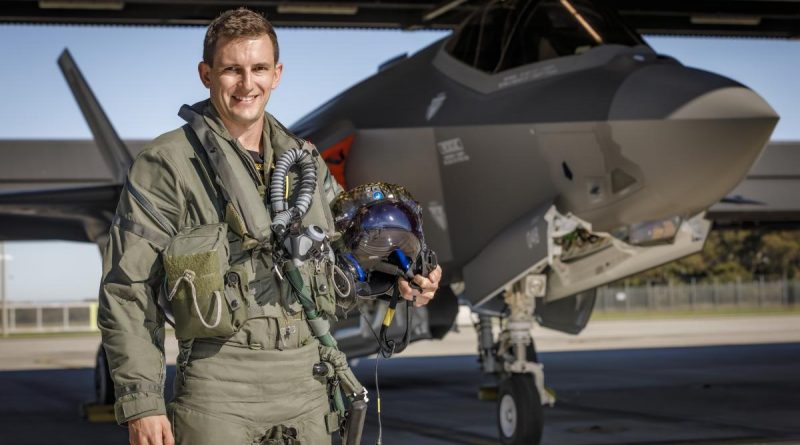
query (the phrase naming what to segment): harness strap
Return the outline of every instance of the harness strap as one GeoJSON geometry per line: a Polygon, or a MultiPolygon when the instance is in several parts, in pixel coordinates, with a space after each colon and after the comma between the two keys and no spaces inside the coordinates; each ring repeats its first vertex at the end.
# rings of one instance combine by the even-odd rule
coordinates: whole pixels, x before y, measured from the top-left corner
{"type": "Polygon", "coordinates": [[[232,167],[223,153],[201,113],[188,105],[182,105],[178,115],[185,120],[191,127],[205,151],[211,167],[217,176],[221,191],[226,201],[232,204],[244,220],[249,235],[256,239],[261,245],[268,240],[269,229],[268,220],[265,209],[260,198],[255,183],[250,187],[245,187],[238,181],[232,167]],[[260,219],[257,215],[259,210],[264,214],[260,219]]]}

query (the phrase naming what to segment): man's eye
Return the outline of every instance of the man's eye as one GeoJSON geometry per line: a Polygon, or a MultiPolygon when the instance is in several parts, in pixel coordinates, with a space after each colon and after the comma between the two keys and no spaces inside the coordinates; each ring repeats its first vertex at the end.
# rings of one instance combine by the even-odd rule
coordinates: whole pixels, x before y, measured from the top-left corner
{"type": "Polygon", "coordinates": [[[238,71],[236,67],[226,67],[222,70],[225,72],[233,73],[238,71]]]}

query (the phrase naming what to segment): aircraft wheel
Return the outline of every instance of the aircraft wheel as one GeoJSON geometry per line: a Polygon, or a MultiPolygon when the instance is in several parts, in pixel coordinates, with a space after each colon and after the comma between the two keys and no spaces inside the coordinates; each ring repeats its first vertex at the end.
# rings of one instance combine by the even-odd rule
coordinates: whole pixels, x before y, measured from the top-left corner
{"type": "Polygon", "coordinates": [[[97,351],[94,374],[94,378],[96,402],[103,405],[114,404],[115,400],[114,387],[103,346],[100,345],[97,351]]]}
{"type": "Polygon", "coordinates": [[[543,410],[540,397],[532,374],[513,374],[501,381],[499,386],[497,410],[498,418],[498,427],[502,444],[507,445],[535,445],[540,443],[543,430],[543,410]]]}

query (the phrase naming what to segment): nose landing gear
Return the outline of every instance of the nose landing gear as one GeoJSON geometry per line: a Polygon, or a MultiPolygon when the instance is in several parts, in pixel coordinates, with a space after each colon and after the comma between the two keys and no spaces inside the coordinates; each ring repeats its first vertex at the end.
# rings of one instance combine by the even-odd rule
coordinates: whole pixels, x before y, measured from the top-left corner
{"type": "Polygon", "coordinates": [[[538,444],[541,440],[543,429],[543,410],[540,397],[534,381],[529,374],[511,374],[501,380],[499,387],[497,408],[498,424],[501,442],[505,445],[538,444]]]}
{"type": "Polygon", "coordinates": [[[483,372],[494,377],[498,383],[497,394],[497,408],[498,430],[503,445],[530,445],[540,443],[543,430],[543,404],[552,405],[555,401],[553,396],[545,389],[543,367],[537,360],[533,340],[530,333],[534,323],[535,298],[544,294],[545,286],[545,276],[531,274],[505,289],[504,298],[508,310],[500,316],[500,333],[495,343],[492,328],[492,315],[480,314],[476,328],[478,335],[480,356],[483,372]]]}

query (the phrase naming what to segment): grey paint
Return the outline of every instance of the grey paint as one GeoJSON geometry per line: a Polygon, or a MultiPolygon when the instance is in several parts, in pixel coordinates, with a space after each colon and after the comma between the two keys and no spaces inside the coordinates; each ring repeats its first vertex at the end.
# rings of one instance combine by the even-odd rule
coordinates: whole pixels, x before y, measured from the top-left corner
{"type": "Polygon", "coordinates": [[[502,126],[435,127],[437,152],[449,141],[460,140],[468,160],[445,165],[445,158],[439,151],[437,164],[442,178],[453,252],[456,258],[454,266],[460,266],[473,257],[497,234],[505,230],[516,220],[544,202],[552,201],[557,193],[548,179],[549,173],[547,166],[542,163],[536,149],[536,139],[530,132],[530,127],[519,125],[502,126]]]}
{"type": "MultiPolygon", "coordinates": [[[[446,244],[438,233],[430,237],[433,249],[444,249],[446,281],[472,281],[465,297],[474,303],[490,296],[483,292],[504,286],[503,274],[494,274],[492,286],[478,278],[475,262],[499,235],[513,230],[515,221],[548,202],[555,202],[562,213],[573,212],[603,232],[643,221],[696,214],[718,201],[743,177],[761,151],[778,118],[759,97],[730,79],[685,67],[672,58],[657,56],[644,47],[605,46],[578,55],[532,64],[492,76],[471,68],[444,54],[444,42],[439,42],[348,90],[293,126],[300,135],[316,133],[346,118],[358,130],[347,172],[350,185],[388,177],[414,191],[429,188],[433,177],[440,187],[447,221],[446,244]],[[437,163],[420,162],[422,153],[438,153],[437,163]],[[551,75],[524,75],[538,70],[551,75]],[[564,165],[568,165],[572,178],[566,178],[564,165]],[[437,110],[429,110],[438,97],[437,110]]],[[[426,213],[426,228],[434,227],[426,213]]]]}
{"type": "Polygon", "coordinates": [[[742,87],[744,86],[730,79],[708,72],[696,69],[684,67],[674,63],[662,63],[645,66],[632,72],[619,87],[611,104],[608,115],[608,120],[660,119],[665,117],[688,102],[710,91],[727,87],[742,87]]]}
{"type": "Polygon", "coordinates": [[[463,63],[443,50],[438,51],[433,61],[433,66],[450,78],[471,89],[484,95],[497,92],[501,90],[545,79],[584,71],[594,68],[599,68],[617,62],[628,63],[632,65],[654,61],[657,55],[648,47],[644,46],[630,47],[618,45],[606,45],[593,48],[582,54],[550,59],[525,65],[498,73],[487,73],[473,68],[463,63]]]}
{"type": "Polygon", "coordinates": [[[463,278],[465,286],[464,297],[473,304],[480,305],[501,290],[504,285],[530,268],[547,254],[547,224],[543,217],[550,206],[550,202],[546,202],[519,218],[506,229],[500,232],[484,247],[480,253],[464,266],[463,278]]]}
{"type": "Polygon", "coordinates": [[[58,59],[58,64],[85,118],[96,141],[106,149],[101,152],[114,178],[117,182],[122,182],[127,174],[128,168],[132,163],[133,159],[132,154],[119,137],[76,64],[68,50],[65,49],[58,59]]]}
{"type": "Polygon", "coordinates": [[[372,182],[381,181],[398,184],[406,187],[423,208],[424,229],[427,242],[433,247],[442,263],[447,264],[454,260],[451,248],[451,234],[436,224],[430,210],[432,202],[447,210],[449,204],[443,190],[438,165],[434,131],[430,128],[418,128],[387,131],[381,130],[360,130],[356,136],[346,167],[346,178],[349,187],[372,182]]]}
{"type": "Polygon", "coordinates": [[[5,190],[12,184],[38,186],[43,183],[52,182],[66,183],[73,182],[87,183],[96,182],[109,182],[113,180],[112,175],[93,141],[82,140],[3,140],[0,143],[0,156],[5,161],[0,163],[0,190],[5,190]]]}

